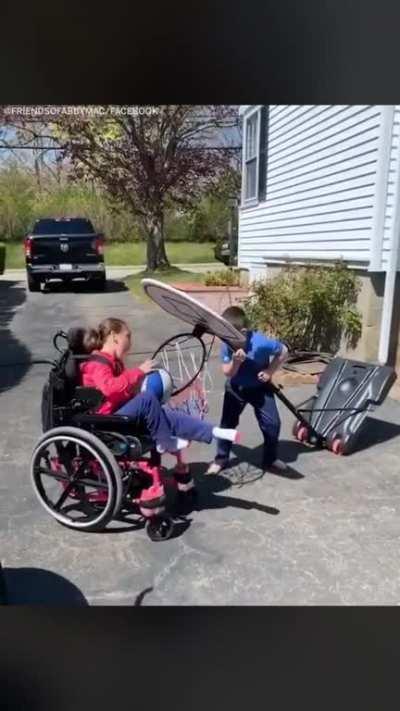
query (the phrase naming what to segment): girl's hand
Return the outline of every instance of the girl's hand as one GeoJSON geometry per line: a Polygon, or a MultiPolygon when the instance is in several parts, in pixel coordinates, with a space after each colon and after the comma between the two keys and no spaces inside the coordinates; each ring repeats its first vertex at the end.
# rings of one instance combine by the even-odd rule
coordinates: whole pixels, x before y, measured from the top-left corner
{"type": "Polygon", "coordinates": [[[153,371],[157,369],[157,365],[156,361],[152,359],[147,359],[149,360],[144,361],[139,367],[146,375],[153,371]]]}
{"type": "Polygon", "coordinates": [[[270,381],[272,377],[272,375],[267,371],[269,370],[263,370],[258,373],[258,379],[262,382],[266,383],[270,381]]]}
{"type": "Polygon", "coordinates": [[[242,349],[238,349],[233,355],[233,361],[242,363],[243,362],[245,361],[247,356],[246,355],[245,351],[242,349]]]}

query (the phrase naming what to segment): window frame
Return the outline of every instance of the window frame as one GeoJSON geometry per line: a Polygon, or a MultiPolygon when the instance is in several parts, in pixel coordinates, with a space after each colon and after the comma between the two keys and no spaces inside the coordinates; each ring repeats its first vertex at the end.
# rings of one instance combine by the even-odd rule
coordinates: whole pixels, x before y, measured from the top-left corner
{"type": "Polygon", "coordinates": [[[252,110],[247,112],[243,117],[243,135],[244,139],[243,143],[242,166],[242,183],[241,206],[243,208],[256,206],[259,202],[259,181],[260,159],[260,145],[261,123],[261,106],[255,106],[252,110]],[[247,158],[247,125],[249,120],[255,116],[257,117],[256,142],[256,154],[250,158],[247,158]],[[255,195],[248,198],[246,198],[247,186],[247,164],[256,159],[256,166],[255,195]]]}

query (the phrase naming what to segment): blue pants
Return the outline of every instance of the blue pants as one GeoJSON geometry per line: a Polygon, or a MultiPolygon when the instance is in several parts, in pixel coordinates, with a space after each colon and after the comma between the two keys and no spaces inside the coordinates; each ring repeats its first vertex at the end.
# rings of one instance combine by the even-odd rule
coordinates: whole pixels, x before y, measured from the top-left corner
{"type": "MultiPolygon", "coordinates": [[[[263,468],[270,466],[277,457],[277,449],[281,423],[273,392],[266,386],[261,384],[259,388],[245,389],[233,388],[230,382],[226,383],[220,427],[236,429],[240,416],[247,404],[252,406],[262,434],[264,439],[263,458],[262,464],[263,468]]],[[[229,440],[218,440],[216,462],[224,466],[228,462],[232,444],[229,440]]]]}
{"type": "Polygon", "coordinates": [[[140,427],[144,426],[156,443],[168,449],[171,443],[171,438],[176,437],[200,442],[211,443],[213,436],[213,425],[209,423],[169,408],[162,407],[159,401],[153,393],[145,392],[136,395],[114,414],[127,416],[140,427]]]}

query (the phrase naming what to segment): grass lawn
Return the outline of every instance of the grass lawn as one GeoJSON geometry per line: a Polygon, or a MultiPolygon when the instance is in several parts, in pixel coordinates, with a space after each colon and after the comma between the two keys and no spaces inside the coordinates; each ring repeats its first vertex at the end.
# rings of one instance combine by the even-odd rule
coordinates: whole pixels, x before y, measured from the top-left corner
{"type": "MultiPolygon", "coordinates": [[[[214,243],[209,243],[169,242],[166,246],[167,255],[172,263],[204,263],[215,262],[214,251],[214,243]]],[[[113,266],[131,266],[145,264],[146,258],[146,247],[145,243],[132,242],[134,243],[114,243],[106,244],[105,251],[105,255],[106,265],[113,266]]],[[[25,264],[22,241],[17,243],[6,243],[6,268],[13,269],[24,268],[25,264]]]]}
{"type": "Polygon", "coordinates": [[[14,243],[6,242],[6,250],[5,265],[6,269],[19,268],[25,268],[25,261],[22,242],[14,243]]]}
{"type": "MultiPolygon", "coordinates": [[[[214,251],[214,243],[172,242],[166,242],[166,249],[167,255],[171,263],[204,263],[215,262],[214,251]]],[[[106,263],[110,265],[120,266],[142,264],[146,264],[146,245],[143,243],[116,243],[106,246],[105,255],[106,263]]]]}
{"type": "Polygon", "coordinates": [[[143,271],[137,274],[129,276],[124,280],[134,297],[143,303],[154,303],[146,296],[141,283],[141,279],[147,277],[154,278],[167,283],[197,282],[204,283],[205,274],[191,272],[173,267],[171,269],[156,273],[143,271]]]}

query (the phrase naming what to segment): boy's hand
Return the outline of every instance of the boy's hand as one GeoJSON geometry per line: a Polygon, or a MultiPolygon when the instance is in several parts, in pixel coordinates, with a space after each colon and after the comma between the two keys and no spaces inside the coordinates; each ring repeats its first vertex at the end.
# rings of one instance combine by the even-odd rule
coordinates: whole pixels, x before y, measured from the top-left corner
{"type": "Polygon", "coordinates": [[[245,351],[242,349],[238,349],[233,355],[233,361],[235,362],[239,362],[241,363],[245,361],[247,356],[246,355],[245,351]]]}
{"type": "Polygon", "coordinates": [[[272,378],[272,374],[267,371],[269,370],[263,370],[258,373],[258,378],[260,381],[265,383],[270,381],[272,378]]]}
{"type": "Polygon", "coordinates": [[[155,360],[149,359],[145,361],[138,367],[146,374],[146,375],[153,371],[157,369],[157,364],[155,360]]]}

